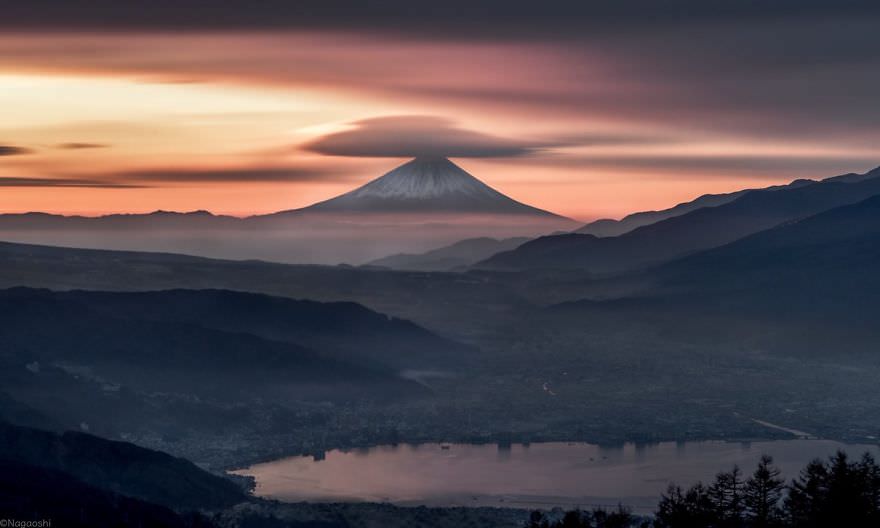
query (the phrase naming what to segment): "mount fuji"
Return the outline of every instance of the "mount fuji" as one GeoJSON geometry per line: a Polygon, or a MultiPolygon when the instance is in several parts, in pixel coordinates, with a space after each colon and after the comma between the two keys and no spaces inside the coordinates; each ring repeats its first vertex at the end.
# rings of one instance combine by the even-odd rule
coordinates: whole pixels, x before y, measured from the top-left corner
{"type": "Polygon", "coordinates": [[[244,218],[214,215],[205,211],[182,213],[159,211],[148,214],[109,215],[100,217],[65,216],[39,213],[0,215],[0,239],[15,242],[101,249],[155,251],[234,259],[256,259],[307,264],[364,263],[397,253],[422,253],[466,239],[485,237],[504,239],[515,237],[533,237],[578,227],[575,221],[512,199],[482,182],[444,157],[418,157],[351,191],[306,207],[244,218]]]}
{"type": "Polygon", "coordinates": [[[442,213],[464,213],[482,215],[512,215],[537,217],[548,219],[569,220],[556,214],[517,201],[490,187],[448,159],[441,157],[418,157],[402,165],[356,189],[332,198],[295,211],[303,213],[406,213],[419,214],[442,213]]]}

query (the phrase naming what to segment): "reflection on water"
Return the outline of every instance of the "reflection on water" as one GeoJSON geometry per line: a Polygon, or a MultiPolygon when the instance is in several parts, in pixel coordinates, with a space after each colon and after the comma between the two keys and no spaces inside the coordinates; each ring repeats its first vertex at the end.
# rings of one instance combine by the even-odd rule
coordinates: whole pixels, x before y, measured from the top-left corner
{"type": "Polygon", "coordinates": [[[563,507],[628,504],[638,512],[651,511],[659,495],[670,482],[685,484],[712,479],[715,473],[737,464],[748,473],[753,469],[762,454],[771,454],[786,477],[791,478],[812,458],[829,456],[840,448],[857,457],[867,450],[878,455],[877,446],[848,445],[822,440],[792,440],[767,442],[677,442],[607,446],[577,443],[502,444],[498,445],[440,444],[385,446],[347,451],[335,450],[326,452],[323,459],[311,456],[293,457],[256,465],[236,473],[256,477],[258,495],[289,501],[339,501],[343,500],[393,502],[404,505],[542,507],[563,507]]]}

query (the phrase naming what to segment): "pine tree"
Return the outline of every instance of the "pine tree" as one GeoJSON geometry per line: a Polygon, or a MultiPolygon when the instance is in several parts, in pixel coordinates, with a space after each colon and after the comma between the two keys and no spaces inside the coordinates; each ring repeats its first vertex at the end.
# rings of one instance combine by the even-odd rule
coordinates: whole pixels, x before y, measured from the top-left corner
{"type": "MultiPolygon", "coordinates": [[[[575,509],[567,512],[564,515],[561,524],[558,526],[561,528],[582,528],[584,519],[582,513],[579,509],[575,509]]],[[[589,522],[588,518],[587,520],[588,524],[589,522]]]]}
{"type": "Polygon", "coordinates": [[[713,520],[712,507],[709,498],[707,489],[702,483],[698,483],[684,492],[680,486],[670,485],[666,493],[662,495],[661,500],[656,511],[654,524],[655,528],[704,528],[712,525],[713,520]]]}
{"type": "Polygon", "coordinates": [[[749,526],[757,528],[768,528],[781,525],[782,517],[779,505],[785,486],[784,481],[780,476],[780,470],[773,465],[772,457],[765,455],[760,458],[758,468],[745,484],[743,494],[743,500],[746,512],[746,517],[749,526]]]}
{"type": "Polygon", "coordinates": [[[715,482],[709,487],[708,494],[716,520],[717,526],[727,528],[737,528],[742,526],[744,510],[743,497],[743,483],[740,469],[736,466],[730,471],[717,474],[715,482]]]}
{"type": "Polygon", "coordinates": [[[549,528],[549,523],[544,513],[538,510],[533,510],[530,515],[530,518],[526,526],[528,528],[549,528]]]}
{"type": "Polygon", "coordinates": [[[818,516],[826,500],[827,495],[828,479],[827,468],[821,460],[816,459],[810,462],[800,473],[799,477],[791,482],[785,503],[786,517],[790,526],[794,528],[807,528],[818,527],[818,516]]]}
{"type": "Polygon", "coordinates": [[[880,526],[880,468],[873,457],[869,453],[865,453],[858,465],[859,471],[861,475],[864,488],[864,503],[868,509],[869,513],[869,524],[876,526],[880,526]]]}
{"type": "Polygon", "coordinates": [[[843,526],[877,526],[871,522],[877,518],[872,508],[871,475],[871,462],[864,459],[858,463],[849,462],[847,455],[843,451],[839,451],[830,461],[828,471],[827,497],[819,516],[820,522],[843,526]]]}
{"type": "Polygon", "coordinates": [[[596,528],[629,528],[633,521],[631,511],[619,504],[617,509],[609,512],[602,509],[594,509],[592,513],[593,526],[596,528]]]}

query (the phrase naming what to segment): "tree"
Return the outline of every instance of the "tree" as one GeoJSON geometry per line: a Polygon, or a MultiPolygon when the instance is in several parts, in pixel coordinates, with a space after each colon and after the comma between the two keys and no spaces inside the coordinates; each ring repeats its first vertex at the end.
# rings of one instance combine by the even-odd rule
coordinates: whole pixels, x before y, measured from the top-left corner
{"type": "Polygon", "coordinates": [[[871,456],[863,457],[861,461],[856,463],[849,462],[847,455],[839,450],[836,455],[831,458],[827,474],[827,493],[826,500],[820,512],[820,519],[827,523],[831,522],[841,526],[876,526],[878,514],[874,497],[877,493],[872,480],[878,469],[871,456]]]}
{"type": "Polygon", "coordinates": [[[828,480],[827,470],[824,463],[817,459],[812,461],[802,470],[798,478],[793,480],[789,487],[789,492],[785,502],[785,510],[787,519],[790,525],[795,528],[805,528],[818,527],[818,515],[826,500],[828,480]]]}
{"type": "Polygon", "coordinates": [[[531,512],[527,528],[549,528],[549,523],[544,514],[540,510],[536,510],[531,512]]]}
{"type": "Polygon", "coordinates": [[[773,465],[773,459],[765,454],[760,460],[757,469],[745,484],[743,491],[743,502],[745,507],[746,517],[749,526],[757,528],[768,528],[779,526],[782,521],[782,514],[779,504],[785,488],[784,480],[780,476],[780,470],[773,465]]]}
{"type": "Polygon", "coordinates": [[[662,495],[655,516],[654,528],[704,528],[711,525],[713,520],[712,508],[706,487],[702,483],[698,483],[684,492],[680,486],[674,485],[669,486],[666,493],[662,495]]]}
{"type": "Polygon", "coordinates": [[[559,528],[582,528],[585,526],[589,527],[590,523],[589,518],[584,518],[581,511],[578,509],[567,511],[564,515],[561,524],[558,524],[559,528]]]}
{"type": "Polygon", "coordinates": [[[864,484],[864,502],[870,513],[871,524],[876,526],[880,524],[880,467],[869,453],[865,453],[859,463],[859,470],[862,476],[862,480],[864,484]]]}
{"type": "MultiPolygon", "coordinates": [[[[858,462],[851,462],[845,453],[839,452],[825,462],[817,459],[809,463],[787,488],[770,456],[762,456],[755,472],[744,483],[739,468],[718,474],[710,487],[698,483],[685,491],[680,486],[670,485],[659,501],[653,523],[653,528],[781,528],[880,527],[880,467],[867,452],[858,462]]],[[[619,506],[617,511],[594,510],[590,512],[570,511],[560,520],[551,523],[539,512],[533,513],[528,528],[627,528],[635,523],[628,510],[619,506]]],[[[641,526],[649,526],[646,520],[641,526]]]]}
{"type": "Polygon", "coordinates": [[[627,528],[633,523],[633,518],[630,511],[621,505],[618,505],[617,510],[609,512],[603,509],[594,509],[592,513],[593,526],[596,528],[627,528]]]}
{"type": "Polygon", "coordinates": [[[789,494],[785,504],[786,515],[792,528],[815,528],[829,526],[880,526],[880,469],[870,455],[866,455],[858,462],[850,462],[846,454],[840,451],[825,463],[819,460],[812,461],[789,486],[789,494]]]}
{"type": "Polygon", "coordinates": [[[718,473],[714,482],[707,492],[712,507],[717,527],[736,528],[742,526],[744,513],[742,474],[737,465],[731,471],[718,473]]]}

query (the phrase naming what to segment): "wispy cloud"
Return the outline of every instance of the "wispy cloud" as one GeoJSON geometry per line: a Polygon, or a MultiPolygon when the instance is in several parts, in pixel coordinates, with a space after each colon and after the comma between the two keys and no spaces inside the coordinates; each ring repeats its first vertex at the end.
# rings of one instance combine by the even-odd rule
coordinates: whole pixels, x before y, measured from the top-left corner
{"type": "Polygon", "coordinates": [[[67,150],[78,150],[93,149],[108,148],[110,145],[105,144],[82,142],[68,142],[56,145],[56,148],[67,150]]]}
{"type": "Polygon", "coordinates": [[[114,181],[149,184],[154,183],[165,183],[258,182],[303,182],[326,181],[349,181],[346,173],[340,169],[331,167],[292,166],[221,168],[187,168],[175,167],[152,169],[136,170],[113,173],[106,176],[114,181]]]}
{"type": "Polygon", "coordinates": [[[771,155],[745,154],[737,155],[671,155],[625,154],[616,155],[600,154],[592,155],[565,154],[543,157],[539,160],[530,160],[529,163],[546,167],[564,167],[581,171],[600,170],[615,172],[620,174],[635,173],[673,180],[677,178],[692,180],[735,178],[744,175],[778,181],[782,177],[799,178],[806,177],[823,178],[838,173],[871,169],[880,163],[880,158],[867,156],[816,156],[787,154],[771,155]]]}

